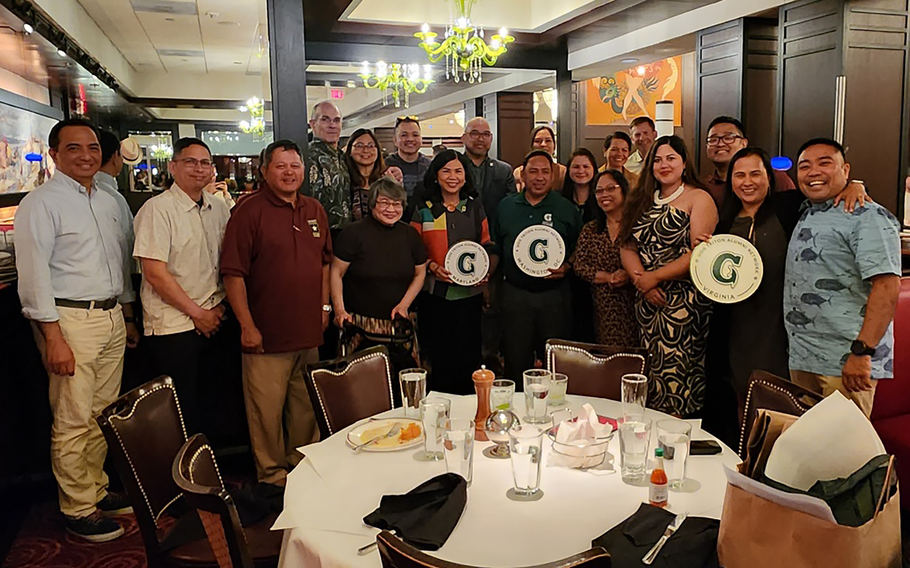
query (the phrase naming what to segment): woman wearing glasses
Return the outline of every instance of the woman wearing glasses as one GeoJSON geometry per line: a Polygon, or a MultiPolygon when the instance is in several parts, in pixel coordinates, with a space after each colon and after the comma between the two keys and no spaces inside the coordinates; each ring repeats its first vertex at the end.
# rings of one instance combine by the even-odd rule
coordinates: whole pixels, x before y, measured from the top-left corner
{"type": "Polygon", "coordinates": [[[355,222],[341,232],[334,246],[335,257],[331,267],[331,293],[336,325],[344,330],[347,325],[349,333],[345,334],[344,346],[349,350],[356,350],[382,343],[388,347],[393,366],[398,370],[415,365],[416,355],[409,310],[424,283],[427,259],[426,249],[418,233],[411,226],[400,222],[405,207],[406,193],[401,185],[387,178],[380,178],[371,185],[367,197],[368,215],[355,222]]]}
{"type": "Polygon", "coordinates": [[[629,193],[629,184],[619,170],[608,169],[598,174],[594,182],[594,219],[584,225],[578,240],[573,267],[575,274],[583,280],[591,284],[590,291],[593,302],[593,316],[596,341],[600,344],[624,347],[639,347],[639,328],[635,320],[634,303],[635,291],[628,274],[623,268],[620,256],[620,243],[619,236],[624,203],[629,193]]]}
{"type": "Polygon", "coordinates": [[[378,180],[384,173],[401,183],[401,171],[397,168],[389,168],[387,172],[381,153],[381,147],[373,132],[366,129],[358,129],[352,135],[346,147],[344,157],[349,172],[351,183],[352,214],[355,221],[362,219],[370,215],[370,210],[367,197],[371,184],[378,180]]]}
{"type": "Polygon", "coordinates": [[[421,339],[432,364],[432,389],[455,394],[469,394],[473,392],[472,373],[482,362],[481,322],[483,305],[483,286],[477,285],[468,287],[455,284],[444,265],[447,252],[456,243],[467,240],[486,245],[491,242],[488,223],[482,203],[477,197],[472,178],[468,173],[468,159],[453,150],[446,150],[434,157],[425,175],[423,183],[425,193],[411,222],[412,226],[420,233],[429,255],[428,269],[430,273],[421,300],[419,311],[422,334],[421,339]]]}

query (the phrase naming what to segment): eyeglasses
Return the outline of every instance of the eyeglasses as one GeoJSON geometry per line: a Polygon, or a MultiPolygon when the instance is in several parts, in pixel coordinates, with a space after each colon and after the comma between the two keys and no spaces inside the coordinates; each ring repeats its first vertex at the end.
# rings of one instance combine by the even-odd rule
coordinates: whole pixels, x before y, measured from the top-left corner
{"type": "Polygon", "coordinates": [[[324,124],[329,124],[340,125],[342,121],[341,116],[332,118],[325,115],[319,117],[318,121],[324,124]]]}
{"type": "Polygon", "coordinates": [[[722,135],[709,136],[706,140],[708,146],[717,146],[722,142],[727,145],[732,145],[736,140],[744,138],[743,136],[735,134],[730,133],[722,135]]]}
{"type": "Polygon", "coordinates": [[[211,168],[214,163],[210,160],[199,160],[192,158],[186,158],[184,159],[176,159],[172,161],[177,162],[183,162],[184,165],[192,169],[194,169],[201,165],[204,168],[211,168]]]}
{"type": "Polygon", "coordinates": [[[352,148],[361,151],[373,151],[377,149],[377,145],[370,143],[357,143],[352,145],[352,148]]]}
{"type": "Polygon", "coordinates": [[[622,188],[619,184],[612,184],[605,187],[600,188],[596,188],[594,192],[595,195],[602,195],[622,188]]]}
{"type": "Polygon", "coordinates": [[[484,132],[473,130],[468,133],[469,137],[476,140],[479,139],[483,139],[485,140],[492,139],[493,134],[489,131],[484,131],[484,132]]]}
{"type": "Polygon", "coordinates": [[[376,205],[377,209],[383,210],[391,208],[396,209],[403,209],[403,202],[385,199],[380,199],[376,201],[376,205]]]}

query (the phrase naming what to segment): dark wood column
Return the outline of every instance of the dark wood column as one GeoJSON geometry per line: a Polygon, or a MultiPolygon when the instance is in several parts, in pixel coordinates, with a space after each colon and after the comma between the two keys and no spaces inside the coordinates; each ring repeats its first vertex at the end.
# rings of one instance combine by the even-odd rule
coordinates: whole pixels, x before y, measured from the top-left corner
{"type": "Polygon", "coordinates": [[[483,115],[489,122],[494,134],[494,141],[490,152],[490,156],[505,161],[515,167],[521,164],[530,147],[530,134],[534,127],[533,104],[533,93],[523,93],[501,92],[487,95],[483,97],[483,115]]]}
{"type": "Polygon", "coordinates": [[[307,141],[308,104],[306,98],[306,60],[305,55],[303,2],[299,0],[267,0],[267,4],[270,56],[272,120],[275,140],[282,139],[289,139],[298,143],[302,149],[306,149],[307,141]]]}

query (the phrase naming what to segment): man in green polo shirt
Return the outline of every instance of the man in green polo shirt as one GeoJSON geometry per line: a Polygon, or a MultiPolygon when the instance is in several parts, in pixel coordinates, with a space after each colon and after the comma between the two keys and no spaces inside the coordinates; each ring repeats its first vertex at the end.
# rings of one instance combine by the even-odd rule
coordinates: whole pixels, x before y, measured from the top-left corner
{"type": "Polygon", "coordinates": [[[504,278],[502,311],[504,334],[502,345],[506,377],[520,383],[523,371],[532,368],[536,358],[543,359],[546,340],[552,338],[568,338],[571,332],[571,291],[564,277],[569,268],[568,260],[574,249],[582,224],[580,212],[575,206],[557,192],[550,192],[552,170],[555,166],[551,155],[544,150],[535,150],[527,155],[523,164],[522,175],[525,191],[506,196],[499,204],[493,227],[493,255],[491,261],[494,268],[502,261],[504,278]],[[516,239],[523,230],[533,225],[543,225],[556,230],[563,239],[565,247],[565,260],[559,268],[550,270],[550,274],[542,277],[531,276],[520,269],[513,256],[513,249],[516,239]]]}

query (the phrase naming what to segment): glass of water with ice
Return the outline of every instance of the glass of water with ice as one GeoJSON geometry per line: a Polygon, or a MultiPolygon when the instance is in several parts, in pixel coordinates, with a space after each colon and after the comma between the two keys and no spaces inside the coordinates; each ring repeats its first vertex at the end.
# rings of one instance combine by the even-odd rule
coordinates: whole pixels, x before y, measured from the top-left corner
{"type": "Polygon", "coordinates": [[[419,461],[439,461],[444,458],[442,440],[445,427],[450,415],[450,400],[441,398],[432,397],[423,399],[420,403],[421,420],[423,425],[425,438],[424,443],[424,452],[418,455],[419,461]]]}
{"type": "Polygon", "coordinates": [[[645,418],[624,418],[619,425],[621,457],[621,477],[624,482],[639,482],[644,479],[647,469],[648,450],[650,445],[651,419],[645,418]]]}
{"type": "Polygon", "coordinates": [[[690,445],[692,425],[684,421],[673,419],[667,419],[657,422],[658,434],[658,447],[663,449],[664,468],[668,478],[668,484],[670,488],[678,489],[686,482],[687,460],[690,450],[690,445]]]}
{"type": "Polygon", "coordinates": [[[473,470],[473,451],[475,427],[474,421],[469,419],[448,419],[446,423],[446,427],[443,434],[444,442],[444,453],[447,472],[458,474],[466,480],[469,488],[472,482],[473,470]]]}
{"type": "Polygon", "coordinates": [[[512,498],[520,500],[536,497],[540,492],[540,481],[542,465],[542,452],[543,430],[533,426],[524,425],[510,430],[510,455],[514,484],[514,488],[506,494],[512,498]]]}
{"type": "Polygon", "coordinates": [[[541,369],[532,369],[523,372],[523,381],[526,409],[526,413],[525,422],[529,424],[546,424],[550,419],[547,410],[548,399],[549,395],[551,372],[541,369]]]}
{"type": "Polygon", "coordinates": [[[426,395],[426,383],[427,371],[420,368],[403,369],[399,374],[402,403],[403,404],[405,417],[420,420],[420,410],[419,406],[420,402],[426,395]]]}

